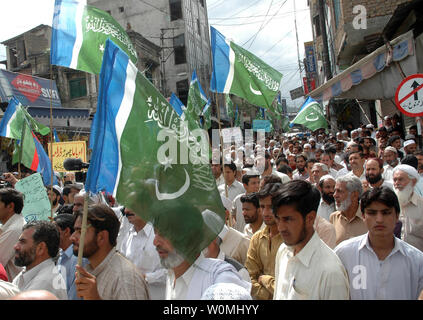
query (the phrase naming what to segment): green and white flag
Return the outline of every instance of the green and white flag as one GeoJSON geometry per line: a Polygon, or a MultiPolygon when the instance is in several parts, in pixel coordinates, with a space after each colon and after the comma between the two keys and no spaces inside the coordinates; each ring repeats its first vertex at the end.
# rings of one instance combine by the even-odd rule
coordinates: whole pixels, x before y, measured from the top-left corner
{"type": "Polygon", "coordinates": [[[116,20],[109,14],[92,6],[87,5],[86,0],[56,0],[55,3],[52,27],[51,50],[51,64],[57,65],[88,72],[96,74],[100,73],[105,43],[108,38],[112,40],[123,50],[127,53],[133,63],[137,63],[137,54],[135,48],[131,42],[129,36],[116,20]]]}
{"type": "Polygon", "coordinates": [[[242,98],[254,105],[270,108],[272,103],[278,92],[282,76],[278,71],[271,67],[255,55],[227,39],[220,33],[215,28],[211,27],[211,42],[213,61],[213,70],[211,84],[211,91],[215,92],[228,94],[230,93],[242,98]]]}
{"type": "MultiPolygon", "coordinates": [[[[208,101],[203,91],[196,74],[196,71],[194,70],[191,81],[189,89],[187,105],[183,113],[188,122],[193,121],[197,124],[197,128],[200,127],[200,116],[204,107],[208,101]]],[[[190,131],[196,129],[195,127],[190,127],[190,131]]]]}
{"type": "Polygon", "coordinates": [[[99,102],[92,126],[91,142],[93,150],[85,186],[86,190],[94,193],[105,191],[114,195],[119,203],[132,210],[146,221],[151,221],[160,234],[169,239],[175,248],[189,261],[194,261],[200,252],[214,240],[223,227],[225,219],[225,210],[210,167],[208,141],[204,130],[190,131],[175,110],[153,85],[137,69],[125,53],[112,42],[107,40],[100,81],[99,102]]]}
{"type": "Polygon", "coordinates": [[[322,108],[319,103],[310,97],[305,101],[305,102],[297,115],[291,122],[291,124],[300,124],[313,131],[321,128],[328,129],[328,124],[324,114],[322,108]]]}

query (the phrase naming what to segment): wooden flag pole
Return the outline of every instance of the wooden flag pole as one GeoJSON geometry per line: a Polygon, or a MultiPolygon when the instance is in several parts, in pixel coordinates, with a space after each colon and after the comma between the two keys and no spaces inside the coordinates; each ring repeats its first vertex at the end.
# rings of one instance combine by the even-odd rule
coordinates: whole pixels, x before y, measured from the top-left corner
{"type": "MultiPolygon", "coordinates": [[[[81,232],[81,236],[79,240],[78,257],[78,258],[77,262],[78,266],[82,267],[82,262],[84,245],[86,232],[87,228],[87,224],[88,206],[89,196],[88,191],[85,191],[84,200],[83,212],[82,221],[81,232]]],[[[79,270],[77,274],[79,280],[80,276],[79,270]]]]}
{"type": "MultiPolygon", "coordinates": [[[[53,169],[53,154],[52,150],[53,136],[53,131],[52,126],[53,128],[52,119],[52,113],[53,115],[52,108],[52,85],[53,77],[52,66],[50,63],[50,124],[49,122],[50,128],[50,143],[49,148],[51,167],[51,178],[50,191],[53,196],[54,167],[53,169]]],[[[50,201],[51,209],[51,219],[53,219],[53,201],[52,197],[50,201]]]]}
{"type": "MultiPolygon", "coordinates": [[[[217,93],[215,93],[216,104],[218,120],[219,130],[220,145],[222,164],[222,173],[224,170],[224,159],[223,144],[223,140],[221,132],[221,126],[220,107],[219,105],[217,93]]],[[[225,190],[225,195],[227,199],[228,197],[228,187],[225,179],[224,178],[225,190]]],[[[228,226],[231,227],[232,227],[231,216],[231,212],[229,213],[228,226]]]]}

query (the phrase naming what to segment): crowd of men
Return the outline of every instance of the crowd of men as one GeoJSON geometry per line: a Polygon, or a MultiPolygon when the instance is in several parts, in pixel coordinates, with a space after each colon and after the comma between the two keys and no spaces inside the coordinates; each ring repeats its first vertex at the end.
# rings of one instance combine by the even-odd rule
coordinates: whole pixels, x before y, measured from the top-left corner
{"type": "Polygon", "coordinates": [[[13,174],[5,173],[5,179],[12,186],[0,190],[0,299],[111,299],[226,300],[331,299],[423,299],[423,179],[423,153],[418,147],[416,126],[412,126],[406,134],[389,115],[381,127],[375,129],[373,125],[364,125],[354,130],[344,130],[333,136],[319,130],[311,134],[268,137],[264,146],[253,144],[253,155],[246,155],[244,147],[224,150],[223,165],[211,160],[211,168],[226,211],[226,223],[209,246],[199,252],[193,262],[159,231],[171,228],[177,234],[182,234],[187,245],[195,245],[200,232],[189,219],[216,219],[216,214],[208,210],[200,212],[183,204],[160,208],[167,213],[166,218],[151,222],[144,221],[137,213],[116,203],[114,199],[101,194],[89,197],[88,224],[84,244],[82,266],[76,264],[80,241],[85,193],[83,184],[75,182],[75,174],[67,173],[59,185],[47,189],[54,215],[51,221],[26,222],[22,215],[23,195],[13,187],[17,180],[13,174]]]}

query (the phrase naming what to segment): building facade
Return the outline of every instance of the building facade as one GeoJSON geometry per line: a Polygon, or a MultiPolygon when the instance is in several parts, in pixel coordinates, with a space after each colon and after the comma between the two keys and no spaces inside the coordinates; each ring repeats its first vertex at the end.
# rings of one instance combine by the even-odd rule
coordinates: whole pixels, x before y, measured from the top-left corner
{"type": "Polygon", "coordinates": [[[184,104],[186,104],[191,76],[195,69],[199,80],[207,95],[210,86],[211,64],[211,56],[209,30],[206,0],[157,0],[153,1],[125,0],[88,0],[88,4],[110,13],[121,25],[137,32],[161,48],[160,57],[160,64],[161,80],[157,87],[165,97],[170,97],[172,92],[176,94],[184,104]]]}
{"type": "MultiPolygon", "coordinates": [[[[378,95],[374,92],[370,92],[374,86],[374,82],[379,75],[368,68],[367,60],[378,58],[377,54],[385,54],[382,48],[395,38],[411,30],[410,25],[406,25],[410,18],[405,15],[403,28],[398,28],[398,33],[387,34],[387,26],[395,20],[398,12],[418,5],[419,0],[391,0],[387,1],[373,0],[359,0],[355,1],[337,0],[309,0],[310,18],[312,22],[315,57],[317,64],[316,84],[318,88],[311,93],[312,98],[320,97],[323,103],[328,105],[329,116],[334,130],[344,127],[350,122],[355,128],[360,124],[372,123],[376,125],[381,125],[383,117],[389,114],[400,113],[393,102],[395,93],[381,87],[379,91],[384,92],[378,95]],[[351,79],[351,75],[362,77],[359,79],[351,79]],[[348,81],[353,83],[352,88],[348,81]]],[[[389,56],[378,73],[384,72],[392,87],[399,85],[396,73],[409,75],[418,72],[416,63],[393,62],[389,56]],[[398,63],[402,69],[397,72],[391,66],[398,63]],[[391,72],[394,76],[387,73],[391,72]]],[[[408,56],[416,56],[411,48],[410,53],[402,58],[406,62],[408,56]]],[[[409,119],[404,119],[406,125],[414,123],[409,119]]],[[[379,79],[383,86],[387,86],[379,79]]],[[[412,46],[415,42],[411,40],[412,46]]]]}

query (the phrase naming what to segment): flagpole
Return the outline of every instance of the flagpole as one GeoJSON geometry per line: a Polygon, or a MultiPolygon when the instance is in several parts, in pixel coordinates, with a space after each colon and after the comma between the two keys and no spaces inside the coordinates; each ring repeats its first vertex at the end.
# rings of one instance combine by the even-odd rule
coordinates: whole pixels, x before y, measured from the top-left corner
{"type": "MultiPolygon", "coordinates": [[[[52,84],[53,78],[52,65],[50,62],[50,124],[50,143],[49,148],[51,167],[51,177],[50,192],[53,196],[53,184],[54,178],[53,180],[54,175],[53,160],[52,144],[53,142],[52,115],[52,84]]],[[[53,219],[53,200],[52,196],[50,200],[51,210],[51,219],[53,219]]]]}
{"type": "MultiPolygon", "coordinates": [[[[85,190],[84,201],[81,230],[81,236],[79,240],[78,257],[77,262],[78,266],[82,267],[82,262],[84,245],[87,226],[87,222],[88,208],[89,195],[87,190],[85,190]]],[[[77,277],[79,280],[80,276],[80,272],[78,271],[77,271],[77,277]]]]}
{"type": "Polygon", "coordinates": [[[18,170],[18,176],[20,180],[22,178],[21,167],[22,155],[23,149],[24,135],[25,137],[27,123],[25,120],[23,123],[22,133],[20,141],[19,155],[18,170]]]}
{"type": "MultiPolygon", "coordinates": [[[[221,124],[220,109],[217,92],[215,92],[216,105],[217,111],[218,120],[219,130],[220,145],[222,164],[222,171],[224,171],[224,163],[223,144],[223,139],[221,133],[221,124]]],[[[227,199],[228,197],[228,187],[225,179],[224,178],[225,190],[225,195],[227,199]]],[[[229,213],[228,226],[230,227],[232,226],[231,219],[231,213],[229,213]]]]}

